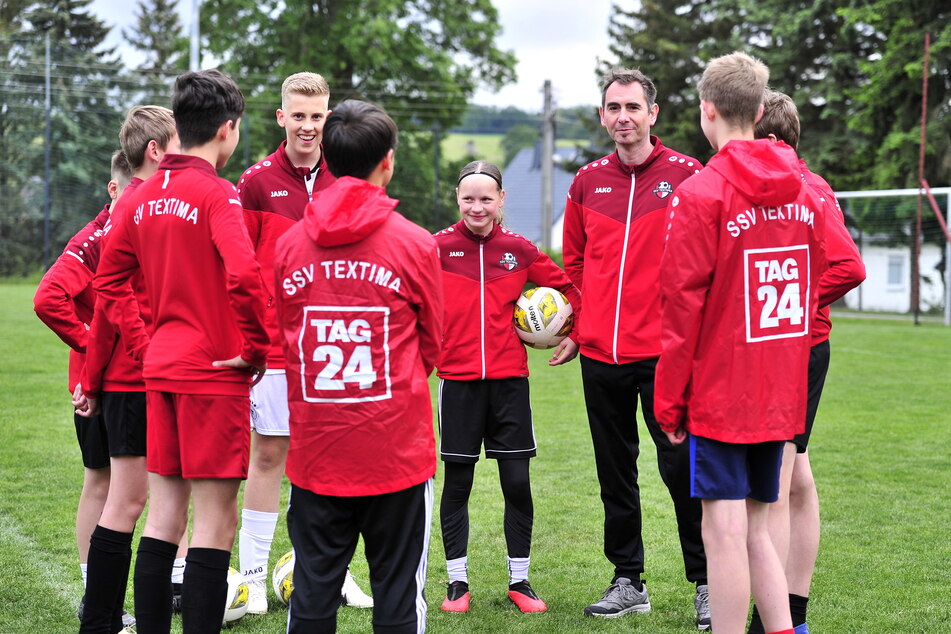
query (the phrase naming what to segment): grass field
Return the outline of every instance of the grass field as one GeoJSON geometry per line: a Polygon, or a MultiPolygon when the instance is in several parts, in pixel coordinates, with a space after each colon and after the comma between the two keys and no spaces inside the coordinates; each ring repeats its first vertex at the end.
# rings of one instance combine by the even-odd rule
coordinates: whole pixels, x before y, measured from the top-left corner
{"type": "MultiPolygon", "coordinates": [[[[905,321],[852,319],[838,319],[833,332],[832,365],[810,450],[822,502],[823,538],[810,605],[810,628],[817,633],[873,632],[918,633],[945,631],[951,621],[951,548],[948,537],[951,518],[951,329],[930,322],[916,327],[905,321]]],[[[657,473],[654,454],[642,423],[643,451],[640,462],[648,582],[654,611],[611,621],[585,619],[580,612],[610,581],[611,571],[601,551],[602,514],[576,361],[564,368],[548,369],[544,352],[531,353],[533,406],[540,455],[532,462],[536,514],[531,582],[551,607],[546,614],[522,615],[507,601],[501,496],[494,462],[480,462],[471,504],[470,579],[473,595],[470,614],[448,615],[439,611],[446,575],[437,522],[434,526],[428,582],[430,632],[689,632],[693,631],[693,590],[684,580],[672,507],[657,473]]],[[[72,523],[83,475],[66,392],[66,347],[40,323],[31,310],[32,285],[0,284],[0,546],[0,630],[2,634],[76,631],[75,608],[82,593],[72,523]]],[[[286,612],[278,607],[265,617],[245,617],[230,629],[235,633],[284,632],[286,612]]],[[[344,608],[337,619],[340,632],[370,632],[370,612],[344,608]]],[[[282,520],[272,553],[271,564],[290,547],[282,520]]],[[[363,554],[357,553],[352,570],[366,589],[368,575],[363,554]]]]}
{"type": "MultiPolygon", "coordinates": [[[[457,160],[471,155],[479,159],[488,161],[504,169],[504,161],[505,153],[501,144],[504,134],[485,134],[451,133],[444,136],[441,145],[441,150],[446,158],[450,160],[457,160]]],[[[587,144],[588,140],[556,139],[556,147],[572,147],[578,144],[587,144]]]]}

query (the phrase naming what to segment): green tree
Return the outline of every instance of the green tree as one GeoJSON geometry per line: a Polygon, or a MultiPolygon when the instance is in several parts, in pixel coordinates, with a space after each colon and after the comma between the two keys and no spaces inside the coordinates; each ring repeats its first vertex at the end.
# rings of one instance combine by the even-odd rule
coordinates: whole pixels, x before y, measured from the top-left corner
{"type": "Polygon", "coordinates": [[[860,105],[849,121],[850,129],[868,139],[868,152],[865,157],[866,174],[869,184],[880,188],[901,187],[917,188],[920,139],[924,43],[926,31],[931,33],[931,61],[928,76],[928,107],[925,177],[933,186],[951,183],[951,6],[939,0],[927,0],[911,3],[894,0],[877,0],[862,5],[840,9],[840,14],[855,25],[867,42],[867,47],[872,53],[862,57],[858,64],[866,81],[848,86],[845,93],[860,105]]]}
{"type": "Polygon", "coordinates": [[[131,83],[141,87],[142,96],[136,101],[168,106],[170,102],[171,84],[175,75],[187,70],[189,59],[189,42],[183,31],[177,10],[178,0],[139,0],[136,6],[134,25],[122,31],[123,38],[134,49],[142,53],[144,58],[130,78],[131,83]]]}
{"type": "MultiPolygon", "coordinates": [[[[496,88],[514,80],[515,54],[497,49],[494,41],[499,31],[498,13],[489,0],[325,0],[293,4],[280,0],[219,0],[204,5],[201,20],[208,51],[223,61],[223,68],[237,79],[248,98],[253,157],[259,157],[272,150],[282,137],[272,118],[282,79],[295,71],[310,70],[323,74],[332,86],[332,103],[348,97],[361,97],[385,107],[401,128],[401,146],[397,156],[397,172],[389,190],[402,201],[401,212],[430,226],[433,216],[433,130],[449,130],[459,123],[476,88],[481,84],[496,88]]],[[[442,169],[442,188],[454,185],[442,169]]]]}
{"type": "Polygon", "coordinates": [[[50,0],[45,1],[3,3],[1,13],[5,62],[0,73],[0,87],[3,91],[3,105],[0,109],[0,200],[4,200],[0,220],[0,275],[24,274],[37,270],[43,259],[45,72],[45,41],[50,36],[51,78],[50,215],[51,257],[56,257],[67,240],[97,212],[105,200],[105,185],[109,178],[109,159],[118,142],[115,135],[121,122],[122,108],[114,100],[116,81],[120,68],[115,52],[102,46],[109,29],[89,12],[90,0],[50,0]]]}

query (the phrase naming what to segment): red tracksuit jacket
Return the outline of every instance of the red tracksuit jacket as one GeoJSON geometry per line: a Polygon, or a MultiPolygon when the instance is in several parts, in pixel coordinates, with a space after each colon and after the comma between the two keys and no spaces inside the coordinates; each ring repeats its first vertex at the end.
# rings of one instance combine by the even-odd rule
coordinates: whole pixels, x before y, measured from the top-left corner
{"type": "Polygon", "coordinates": [[[704,171],[682,183],[669,203],[668,214],[670,226],[661,265],[663,348],[655,376],[654,407],[658,423],[667,432],[684,424],[691,434],[730,443],[751,443],[789,439],[804,430],[807,375],[811,333],[819,298],[819,279],[826,266],[824,202],[803,181],[796,154],[790,147],[765,141],[730,141],[713,157],[704,171]]]}
{"type": "Polygon", "coordinates": [[[68,379],[70,393],[79,381],[87,347],[89,326],[93,318],[95,295],[92,288],[92,278],[98,264],[100,240],[110,227],[110,214],[108,205],[68,242],[63,252],[44,275],[34,296],[34,309],[39,319],[70,347],[68,379]]]}
{"type": "Polygon", "coordinates": [[[804,160],[800,159],[800,166],[805,184],[814,189],[827,204],[825,213],[826,223],[826,254],[828,262],[828,268],[819,280],[819,307],[813,327],[812,336],[812,346],[828,340],[832,327],[829,305],[863,282],[866,277],[866,271],[859,252],[846,227],[843,213],[831,187],[822,177],[810,171],[804,160]]]}
{"type": "Polygon", "coordinates": [[[212,164],[198,157],[169,154],[164,157],[155,175],[143,183],[128,202],[129,215],[117,222],[106,244],[94,284],[106,316],[119,329],[132,353],[144,358],[143,373],[148,390],[190,394],[248,395],[249,371],[214,367],[211,362],[239,356],[254,365],[264,365],[269,342],[264,323],[265,289],[243,219],[242,209],[233,185],[218,177],[212,164]],[[127,282],[140,268],[143,274],[154,321],[150,336],[138,311],[128,309],[134,300],[127,282]]]}
{"type": "MultiPolygon", "coordinates": [[[[129,355],[125,342],[103,312],[103,304],[97,303],[93,318],[90,324],[89,345],[81,376],[84,394],[97,397],[101,391],[145,391],[145,385],[142,373],[142,361],[129,355]]],[[[140,178],[134,177],[113,206],[110,222],[102,239],[95,247],[96,260],[100,257],[104,246],[109,240],[112,227],[130,215],[128,203],[136,190],[143,182],[140,178]]],[[[140,315],[147,331],[151,328],[152,321],[141,271],[137,271],[130,281],[135,300],[133,307],[140,315]]]]}
{"type": "Polygon", "coordinates": [[[441,260],[444,296],[451,299],[445,305],[442,355],[438,363],[438,377],[455,380],[499,379],[528,376],[527,353],[515,330],[513,319],[515,304],[527,282],[558,289],[567,297],[573,308],[581,306],[581,295],[563,271],[530,241],[496,224],[488,235],[482,236],[472,233],[461,220],[454,225],[435,234],[441,260]]]}
{"type": "Polygon", "coordinates": [[[635,166],[622,164],[616,152],[584,166],[578,171],[569,191],[564,216],[563,254],[565,271],[582,294],[582,313],[592,317],[576,322],[576,339],[584,356],[608,363],[626,363],[659,357],[661,352],[658,272],[665,227],[664,216],[669,196],[683,180],[696,173],[703,165],[697,160],[666,148],[658,138],[652,136],[653,151],[645,162],[635,166]]]}
{"type": "Polygon", "coordinates": [[[443,302],[437,247],[432,236],[394,211],[398,201],[387,197],[383,188],[346,176],[315,195],[303,218],[278,240],[275,268],[277,303],[285,348],[290,416],[290,443],[286,472],[293,484],[321,495],[361,496],[391,493],[425,482],[436,473],[435,446],[428,376],[439,357],[443,302]]]}
{"type": "MultiPolygon", "coordinates": [[[[304,179],[310,170],[293,166],[286,153],[286,140],[275,152],[246,170],[238,181],[237,188],[245,213],[245,220],[257,260],[261,266],[266,288],[270,291],[275,288],[273,267],[275,246],[279,237],[289,228],[303,217],[305,207],[312,200],[304,179]]],[[[272,344],[267,359],[269,369],[285,369],[285,361],[275,304],[271,302],[266,311],[266,323],[272,344]]],[[[332,184],[336,179],[328,170],[321,147],[321,158],[317,166],[312,189],[314,194],[332,184]]]]}

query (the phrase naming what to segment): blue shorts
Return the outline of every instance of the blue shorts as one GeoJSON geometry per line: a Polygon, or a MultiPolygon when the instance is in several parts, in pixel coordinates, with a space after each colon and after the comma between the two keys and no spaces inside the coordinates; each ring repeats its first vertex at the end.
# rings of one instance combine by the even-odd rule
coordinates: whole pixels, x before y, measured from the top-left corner
{"type": "Polygon", "coordinates": [[[785,441],[771,441],[753,444],[743,444],[727,443],[689,434],[690,454],[691,497],[707,499],[739,500],[749,498],[765,503],[772,503],[778,499],[780,471],[785,441]]]}

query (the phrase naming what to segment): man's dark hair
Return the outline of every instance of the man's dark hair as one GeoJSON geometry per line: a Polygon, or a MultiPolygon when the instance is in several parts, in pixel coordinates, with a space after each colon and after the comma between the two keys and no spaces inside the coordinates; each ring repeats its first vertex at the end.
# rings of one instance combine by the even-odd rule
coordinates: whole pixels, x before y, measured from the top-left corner
{"type": "Polygon", "coordinates": [[[605,105],[606,92],[613,83],[617,83],[625,86],[635,83],[641,83],[648,108],[652,108],[656,100],[657,91],[651,79],[638,69],[625,69],[613,68],[602,79],[602,109],[605,105]]]}
{"type": "Polygon", "coordinates": [[[373,104],[358,100],[346,100],[335,106],[328,117],[323,130],[323,146],[329,170],[336,177],[348,176],[364,179],[369,176],[389,151],[397,147],[398,133],[396,125],[383,109],[373,104]]]}
{"type": "Polygon", "coordinates": [[[231,120],[237,125],[244,111],[245,100],[237,85],[227,76],[216,70],[204,70],[195,72],[187,72],[179,76],[174,83],[172,98],[172,108],[182,150],[202,145],[212,139],[222,123],[231,120]]]}

